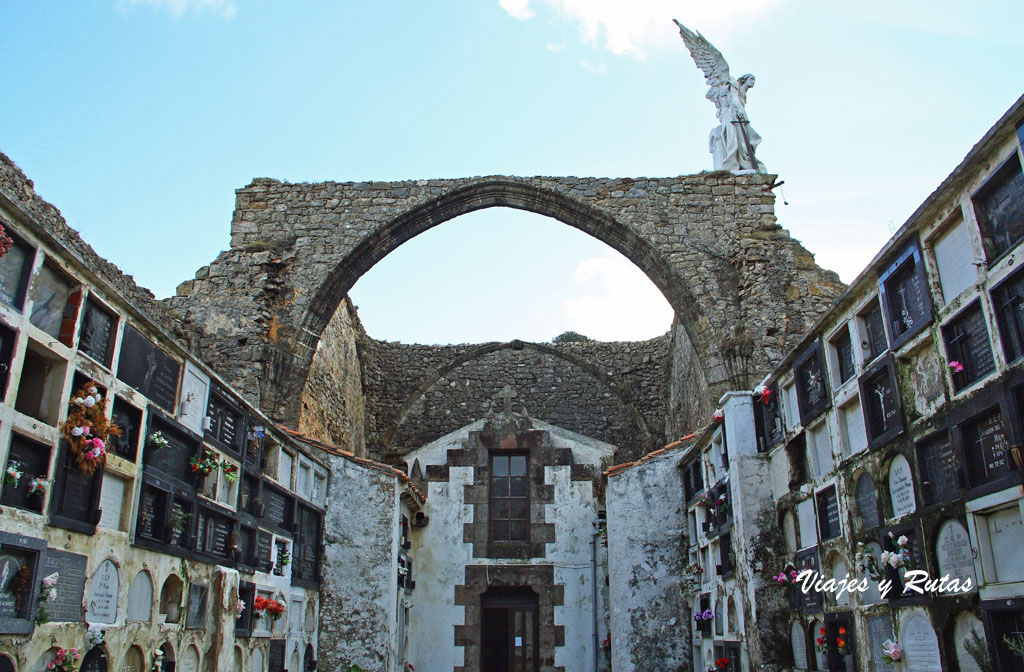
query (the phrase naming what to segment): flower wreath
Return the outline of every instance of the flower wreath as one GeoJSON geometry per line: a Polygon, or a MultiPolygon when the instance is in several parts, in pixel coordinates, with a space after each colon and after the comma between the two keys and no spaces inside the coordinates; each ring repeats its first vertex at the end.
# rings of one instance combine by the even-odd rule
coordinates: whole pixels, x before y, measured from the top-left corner
{"type": "Polygon", "coordinates": [[[72,397],[68,416],[61,428],[62,434],[69,444],[77,466],[86,474],[91,475],[105,464],[107,451],[106,444],[110,436],[120,436],[122,430],[118,425],[108,422],[104,414],[103,398],[97,388],[95,381],[90,380],[81,386],[72,397]]]}

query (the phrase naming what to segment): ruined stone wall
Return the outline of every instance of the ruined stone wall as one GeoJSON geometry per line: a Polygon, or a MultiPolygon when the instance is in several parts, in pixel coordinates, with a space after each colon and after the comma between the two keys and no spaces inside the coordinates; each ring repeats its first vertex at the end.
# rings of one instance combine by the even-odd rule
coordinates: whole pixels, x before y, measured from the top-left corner
{"type": "Polygon", "coordinates": [[[58,209],[38,196],[34,189],[34,183],[4,154],[0,152],[0,200],[6,201],[10,212],[25,216],[18,223],[55,242],[62,252],[73,257],[85,268],[90,270],[98,280],[108,284],[115,294],[169,331],[172,321],[151,291],[136,284],[133,278],[125,274],[113,264],[97,254],[94,249],[83,240],[78,232],[70,227],[58,209]]]}
{"type": "Polygon", "coordinates": [[[525,407],[530,416],[623,448],[616,460],[632,459],[665,443],[663,434],[669,340],[667,336],[640,342],[606,342],[551,344],[528,343],[432,346],[370,341],[363,352],[365,385],[367,435],[372,451],[401,455],[504,407],[497,395],[507,384],[517,393],[511,404],[516,412],[525,407]]]}
{"type": "Polygon", "coordinates": [[[359,361],[359,341],[366,338],[350,300],[345,300],[323,334],[312,362],[306,384],[302,391],[302,401],[298,429],[303,434],[340,447],[360,456],[365,455],[365,401],[362,385],[362,368],[359,361]]]}
{"type": "Polygon", "coordinates": [[[668,440],[685,436],[697,430],[709,421],[717,400],[711,397],[704,369],[685,329],[677,317],[674,321],[670,334],[671,342],[671,358],[667,380],[667,405],[664,426],[668,440]]]}

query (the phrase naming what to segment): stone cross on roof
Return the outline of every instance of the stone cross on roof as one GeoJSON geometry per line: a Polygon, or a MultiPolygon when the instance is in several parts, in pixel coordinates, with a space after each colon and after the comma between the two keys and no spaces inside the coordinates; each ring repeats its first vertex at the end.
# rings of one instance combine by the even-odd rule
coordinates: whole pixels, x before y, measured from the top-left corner
{"type": "Polygon", "coordinates": [[[504,413],[509,416],[512,413],[511,406],[512,399],[518,395],[509,385],[505,385],[503,389],[496,396],[504,401],[504,413]]]}

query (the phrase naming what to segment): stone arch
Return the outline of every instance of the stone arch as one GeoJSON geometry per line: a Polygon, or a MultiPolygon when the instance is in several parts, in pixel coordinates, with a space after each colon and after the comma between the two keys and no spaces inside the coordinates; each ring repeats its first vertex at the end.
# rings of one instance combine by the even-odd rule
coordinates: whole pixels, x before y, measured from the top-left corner
{"type": "Polygon", "coordinates": [[[424,377],[414,392],[408,395],[399,410],[397,416],[383,435],[382,446],[386,449],[391,446],[399,429],[416,402],[436,383],[464,365],[487,355],[504,350],[531,350],[560,359],[584,371],[600,382],[602,386],[614,396],[630,416],[643,442],[644,446],[652,450],[656,447],[654,438],[647,422],[628,393],[606,374],[589,362],[571,353],[545,344],[516,341],[505,343],[491,343],[480,345],[469,352],[457,357],[445,365],[430,372],[424,377]]]}
{"type": "Polygon", "coordinates": [[[258,646],[254,646],[251,651],[249,660],[250,662],[249,672],[264,672],[264,658],[262,649],[258,646]]]}
{"type": "Polygon", "coordinates": [[[301,389],[319,338],[351,285],[380,259],[415,236],[454,217],[490,207],[508,207],[544,215],[596,237],[623,254],[653,280],[666,297],[697,354],[691,364],[706,371],[709,397],[753,384],[753,376],[778,361],[842,290],[838,277],[815,266],[812,256],[776,224],[770,187],[774,176],[711,173],[667,178],[617,178],[499,177],[396,182],[292,184],[262,178],[237,191],[230,249],[182,285],[168,303],[176,318],[175,330],[234,386],[277,420],[294,426],[299,414],[301,389]]]}
{"type": "Polygon", "coordinates": [[[178,623],[181,615],[181,607],[183,594],[183,581],[175,574],[170,574],[164,581],[161,591],[159,607],[159,613],[165,617],[165,622],[170,623],[178,623]]]}
{"type": "Polygon", "coordinates": [[[129,587],[126,620],[148,622],[152,619],[153,583],[148,571],[140,570],[133,579],[129,587]]]}

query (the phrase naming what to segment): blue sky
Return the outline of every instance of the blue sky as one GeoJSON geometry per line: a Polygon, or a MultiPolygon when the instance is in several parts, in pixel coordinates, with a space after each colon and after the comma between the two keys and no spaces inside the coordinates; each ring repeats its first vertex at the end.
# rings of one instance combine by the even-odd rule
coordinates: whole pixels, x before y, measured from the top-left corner
{"type": "MultiPolygon", "coordinates": [[[[1024,2],[826,2],[771,0],[716,2],[589,0],[491,0],[388,3],[246,0],[97,0],[86,2],[1,2],[4,20],[0,145],[94,247],[162,297],[227,247],[235,189],[262,175],[292,181],[409,179],[487,175],[671,176],[712,168],[706,134],[716,122],[703,80],[670,22],[673,17],[704,33],[726,56],[734,76],[751,71],[758,80],[747,101],[752,124],[764,138],[758,156],[781,178],[789,205],[777,204],[779,221],[816,254],[818,262],[850,280],[1022,92],[1024,2]]],[[[665,332],[672,315],[641,275],[602,244],[552,220],[512,211],[490,210],[454,220],[414,239],[373,268],[351,292],[371,337],[426,343],[549,338],[569,328],[604,339],[645,338],[665,332]]]]}

